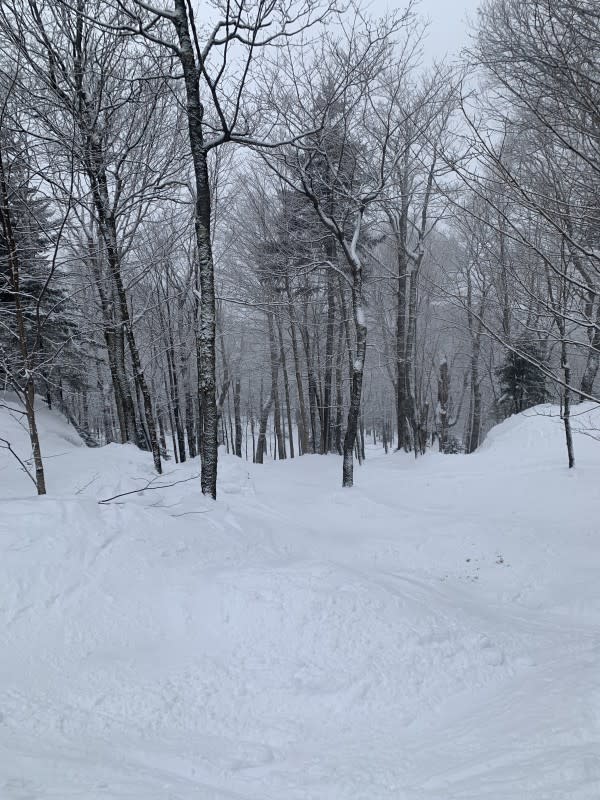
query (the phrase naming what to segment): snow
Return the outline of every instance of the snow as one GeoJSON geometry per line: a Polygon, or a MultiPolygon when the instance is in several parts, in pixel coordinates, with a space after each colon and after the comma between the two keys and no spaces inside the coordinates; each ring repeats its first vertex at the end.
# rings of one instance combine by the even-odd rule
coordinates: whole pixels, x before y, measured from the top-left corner
{"type": "MultiPolygon", "coordinates": [[[[170,468],[155,484],[190,480],[99,505],[97,501],[144,485],[152,478],[151,457],[128,445],[86,449],[63,417],[40,406],[39,421],[50,496],[34,498],[30,481],[7,452],[0,449],[0,799],[5,800],[199,800],[596,800],[600,795],[600,561],[598,510],[600,443],[585,435],[576,437],[577,469],[568,471],[558,410],[546,407],[511,418],[493,430],[478,453],[468,456],[431,454],[421,459],[371,450],[350,491],[339,488],[341,465],[338,458],[316,456],[256,466],[223,455],[217,505],[199,495],[197,461],[170,468]]],[[[6,410],[0,409],[0,431],[26,457],[26,433],[6,410]]],[[[600,427],[600,414],[588,404],[577,406],[574,421],[586,430],[600,427]]]]}

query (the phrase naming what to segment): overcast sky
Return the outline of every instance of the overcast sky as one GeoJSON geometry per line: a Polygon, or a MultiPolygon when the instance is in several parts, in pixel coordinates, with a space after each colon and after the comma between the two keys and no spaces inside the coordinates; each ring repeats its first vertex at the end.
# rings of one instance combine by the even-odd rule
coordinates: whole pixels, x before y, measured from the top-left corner
{"type": "MultiPolygon", "coordinates": [[[[476,12],[480,0],[420,0],[417,11],[430,22],[427,40],[424,45],[425,56],[428,61],[458,54],[459,50],[468,42],[468,30],[467,17],[475,22],[476,12]]],[[[373,11],[382,11],[392,8],[402,9],[405,5],[402,1],[386,0],[372,0],[370,6],[373,11]]]]}

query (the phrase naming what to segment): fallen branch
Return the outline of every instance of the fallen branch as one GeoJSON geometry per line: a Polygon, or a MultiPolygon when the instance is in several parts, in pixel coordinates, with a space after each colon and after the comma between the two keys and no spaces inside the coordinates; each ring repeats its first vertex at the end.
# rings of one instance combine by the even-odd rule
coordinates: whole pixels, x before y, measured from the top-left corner
{"type": "Polygon", "coordinates": [[[0,408],[4,408],[13,413],[18,414],[23,416],[26,415],[26,412],[18,409],[16,409],[4,403],[0,403],[0,408]]]}
{"type": "Polygon", "coordinates": [[[137,489],[117,494],[111,497],[98,501],[99,504],[106,504],[118,498],[133,494],[138,494],[148,490],[156,489],[169,488],[176,485],[198,479],[201,475],[197,474],[188,478],[179,480],[171,483],[166,484],[152,485],[155,479],[155,478],[148,482],[144,487],[137,489]]]}
{"type": "Polygon", "coordinates": [[[37,484],[35,479],[23,460],[19,456],[13,449],[10,442],[4,438],[0,437],[0,449],[7,449],[16,459],[18,461],[22,468],[32,481],[37,489],[37,484]]]}
{"type": "Polygon", "coordinates": [[[183,512],[178,514],[171,514],[170,516],[174,518],[177,518],[193,514],[201,514],[208,513],[213,510],[209,507],[208,509],[196,511],[183,512]]]}

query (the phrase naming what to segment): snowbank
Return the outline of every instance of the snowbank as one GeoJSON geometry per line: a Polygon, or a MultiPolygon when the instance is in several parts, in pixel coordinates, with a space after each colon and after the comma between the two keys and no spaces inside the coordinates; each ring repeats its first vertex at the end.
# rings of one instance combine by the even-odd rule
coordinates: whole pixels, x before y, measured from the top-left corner
{"type": "MultiPolygon", "coordinates": [[[[526,459],[530,462],[538,462],[561,459],[566,463],[566,452],[564,426],[559,406],[544,404],[510,417],[490,430],[479,449],[480,453],[490,450],[493,459],[498,460],[503,457],[511,461],[526,459]]],[[[571,417],[571,425],[574,432],[579,435],[575,437],[576,456],[583,455],[584,459],[597,457],[596,453],[600,448],[600,408],[590,401],[572,406],[571,417]]]]}

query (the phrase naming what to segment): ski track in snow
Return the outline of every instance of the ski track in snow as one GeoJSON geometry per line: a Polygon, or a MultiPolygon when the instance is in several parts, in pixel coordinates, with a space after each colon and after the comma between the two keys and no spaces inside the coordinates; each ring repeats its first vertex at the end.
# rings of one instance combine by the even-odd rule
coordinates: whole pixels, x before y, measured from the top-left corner
{"type": "MultiPolygon", "coordinates": [[[[340,490],[340,459],[316,456],[256,466],[223,456],[217,505],[201,497],[197,481],[127,496],[102,506],[96,500],[144,486],[152,476],[150,457],[126,445],[87,450],[60,415],[39,408],[42,443],[47,459],[49,497],[31,498],[28,482],[4,453],[0,454],[0,800],[517,800],[598,800],[600,796],[600,558],[598,518],[600,443],[578,436],[575,474],[565,469],[561,428],[555,419],[530,413],[498,425],[479,452],[471,457],[429,455],[416,463],[411,457],[371,450],[352,490],[340,490]]],[[[0,425],[26,457],[25,433],[5,414],[0,425]]],[[[165,484],[198,473],[198,460],[166,469],[165,484]]],[[[590,426],[600,415],[591,411],[579,420],[590,426]]]]}

